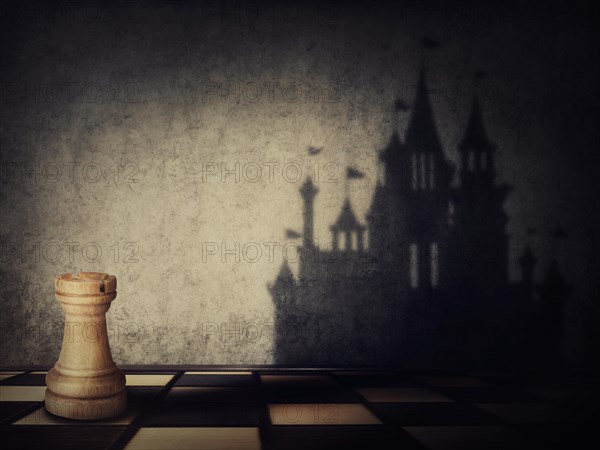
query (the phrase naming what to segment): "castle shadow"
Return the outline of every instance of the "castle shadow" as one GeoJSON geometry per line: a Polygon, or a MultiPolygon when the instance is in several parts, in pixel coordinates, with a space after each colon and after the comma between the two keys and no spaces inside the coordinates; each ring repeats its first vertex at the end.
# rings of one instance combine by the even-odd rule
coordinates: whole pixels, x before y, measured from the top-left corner
{"type": "Polygon", "coordinates": [[[479,99],[474,96],[467,125],[458,147],[459,167],[455,167],[445,156],[437,131],[428,95],[425,74],[421,71],[411,117],[403,140],[396,131],[379,156],[385,173],[375,189],[365,224],[359,222],[347,197],[338,218],[331,228],[332,244],[330,249],[318,248],[313,239],[314,199],[319,190],[308,177],[299,191],[303,201],[303,232],[299,255],[299,274],[297,280],[285,260],[275,281],[268,286],[275,308],[275,363],[283,365],[384,365],[417,368],[499,367],[556,364],[561,360],[563,309],[572,289],[562,276],[556,262],[552,263],[541,286],[536,286],[533,275],[537,260],[529,245],[523,249],[519,262],[521,273],[520,281],[511,283],[508,272],[509,236],[506,231],[508,218],[503,205],[512,188],[497,181],[495,166],[496,147],[487,137],[479,99]]]}

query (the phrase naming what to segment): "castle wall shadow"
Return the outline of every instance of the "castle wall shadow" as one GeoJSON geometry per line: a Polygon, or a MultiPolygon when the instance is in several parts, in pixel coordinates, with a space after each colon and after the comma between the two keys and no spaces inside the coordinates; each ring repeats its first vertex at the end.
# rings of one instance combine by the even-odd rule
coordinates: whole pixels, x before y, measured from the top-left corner
{"type": "Polygon", "coordinates": [[[563,310],[572,288],[563,278],[556,262],[552,263],[541,285],[535,285],[533,275],[537,260],[530,246],[523,248],[519,263],[522,275],[518,282],[510,282],[508,272],[509,236],[505,230],[509,219],[503,205],[512,188],[498,181],[495,166],[496,145],[487,137],[479,97],[474,96],[468,121],[459,148],[459,167],[455,168],[446,157],[438,134],[429,98],[425,73],[422,69],[408,127],[402,139],[396,131],[379,155],[384,174],[377,183],[365,223],[357,219],[348,196],[336,221],[331,227],[332,249],[319,248],[314,241],[314,199],[319,190],[308,177],[299,191],[303,201],[303,231],[297,280],[287,262],[283,263],[277,279],[268,286],[275,308],[275,363],[295,365],[400,365],[404,367],[484,367],[558,364],[561,358],[563,310]]]}

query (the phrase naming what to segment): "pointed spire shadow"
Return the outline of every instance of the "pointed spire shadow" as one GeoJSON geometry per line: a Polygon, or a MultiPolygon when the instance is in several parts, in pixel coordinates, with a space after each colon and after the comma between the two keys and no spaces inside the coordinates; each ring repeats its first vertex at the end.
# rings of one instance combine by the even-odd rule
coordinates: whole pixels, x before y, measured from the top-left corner
{"type": "MultiPolygon", "coordinates": [[[[269,288],[275,307],[276,362],[280,364],[371,364],[415,366],[434,364],[455,366],[531,360],[531,353],[539,351],[530,333],[541,333],[531,323],[548,323],[543,332],[557,331],[564,316],[564,304],[572,288],[562,277],[557,265],[553,263],[540,286],[534,282],[537,259],[529,245],[525,246],[518,261],[521,268],[521,281],[511,282],[508,275],[509,239],[504,203],[512,188],[497,180],[495,161],[496,147],[486,132],[480,98],[475,94],[458,150],[461,162],[456,171],[446,156],[436,127],[434,111],[429,99],[425,73],[422,68],[404,140],[394,131],[387,145],[378,155],[385,176],[378,177],[364,226],[355,212],[347,192],[336,221],[330,226],[332,243],[328,247],[314,243],[314,221],[319,217],[314,208],[314,200],[319,191],[310,177],[300,187],[303,204],[303,242],[299,252],[299,274],[297,280],[285,260],[274,283],[269,288]],[[544,313],[534,306],[534,294],[539,294],[544,313]]],[[[362,171],[348,172],[352,179],[362,177],[362,171]]]]}

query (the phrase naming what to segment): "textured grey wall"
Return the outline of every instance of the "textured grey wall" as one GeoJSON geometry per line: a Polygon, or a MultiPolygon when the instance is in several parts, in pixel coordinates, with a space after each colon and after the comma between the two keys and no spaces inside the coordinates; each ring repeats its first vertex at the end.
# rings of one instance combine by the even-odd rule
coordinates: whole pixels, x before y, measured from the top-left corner
{"type": "Polygon", "coordinates": [[[377,178],[377,151],[386,143],[394,127],[404,128],[404,118],[397,123],[392,111],[396,96],[412,101],[419,66],[425,62],[437,121],[446,152],[452,159],[466,121],[473,88],[471,75],[476,68],[490,73],[479,87],[489,134],[498,145],[499,178],[517,187],[507,205],[515,247],[521,249],[527,225],[541,227],[533,243],[544,261],[558,254],[579,291],[570,310],[572,358],[583,353],[583,311],[597,291],[587,272],[598,249],[586,243],[583,223],[598,229],[593,172],[597,156],[588,151],[597,137],[588,112],[596,93],[597,68],[589,64],[592,27],[582,19],[537,10],[453,8],[449,6],[369,6],[353,4],[337,8],[205,3],[184,6],[167,3],[130,2],[120,7],[72,4],[3,6],[0,153],[2,164],[0,206],[2,333],[0,364],[51,364],[57,359],[62,333],[62,314],[52,292],[55,274],[85,270],[108,272],[118,277],[118,295],[109,313],[114,359],[119,363],[269,364],[272,360],[272,307],[266,284],[274,279],[283,258],[284,228],[301,229],[301,206],[297,181],[318,170],[320,194],[316,203],[316,241],[329,242],[328,228],[338,213],[344,196],[343,172],[349,163],[368,173],[366,179],[352,183],[350,193],[357,214],[363,219],[377,178]],[[573,233],[575,239],[557,250],[547,231],[558,222],[573,233]],[[419,43],[424,34],[434,36],[443,46],[425,57],[419,43]],[[324,147],[322,154],[309,159],[307,147],[324,147]],[[225,176],[222,165],[240,172],[225,176]]]}

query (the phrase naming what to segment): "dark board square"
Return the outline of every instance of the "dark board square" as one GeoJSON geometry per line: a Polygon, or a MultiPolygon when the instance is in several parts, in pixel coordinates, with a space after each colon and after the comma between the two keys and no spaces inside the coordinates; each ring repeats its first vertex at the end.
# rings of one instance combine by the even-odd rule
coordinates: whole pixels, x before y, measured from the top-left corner
{"type": "Polygon", "coordinates": [[[517,388],[471,387],[448,387],[446,388],[436,388],[437,391],[456,401],[472,403],[507,403],[518,402],[523,403],[543,401],[529,393],[517,388]]]}
{"type": "Polygon", "coordinates": [[[314,376],[325,377],[331,377],[332,373],[330,370],[322,369],[298,369],[290,368],[292,369],[285,368],[287,369],[264,369],[259,371],[259,376],[279,376],[308,377],[314,376]]]}
{"type": "Polygon", "coordinates": [[[330,387],[339,386],[339,383],[332,377],[325,373],[312,373],[308,374],[304,373],[300,373],[296,374],[292,373],[279,373],[275,374],[271,373],[261,373],[260,376],[261,384],[265,386],[288,386],[325,387],[330,387]]]}
{"type": "Polygon", "coordinates": [[[576,421],[579,417],[575,412],[568,408],[548,403],[491,403],[489,404],[477,404],[476,406],[509,422],[516,424],[555,423],[557,424],[572,421],[576,421]]]}
{"type": "Polygon", "coordinates": [[[382,403],[369,405],[373,412],[386,424],[393,424],[405,426],[446,425],[484,425],[501,423],[500,419],[474,406],[458,403],[451,402],[449,403],[408,403],[396,404],[382,403]]]}
{"type": "Polygon", "coordinates": [[[263,386],[264,398],[270,403],[361,403],[361,398],[356,393],[341,387],[334,387],[330,388],[324,387],[316,387],[287,385],[281,386],[277,385],[271,386],[263,386]]]}
{"type": "Polygon", "coordinates": [[[34,408],[39,406],[41,404],[38,402],[28,402],[14,401],[4,402],[0,401],[0,423],[12,423],[19,416],[23,415],[29,411],[33,411],[34,408]]]}
{"type": "Polygon", "coordinates": [[[186,387],[176,386],[171,388],[166,398],[166,402],[181,403],[245,403],[249,402],[252,403],[256,402],[258,398],[258,394],[255,388],[247,387],[222,387],[218,386],[186,387]]]}
{"type": "Polygon", "coordinates": [[[3,380],[2,385],[24,386],[45,386],[46,384],[45,380],[46,374],[44,373],[27,373],[19,375],[3,380]]]}
{"type": "Polygon", "coordinates": [[[481,379],[499,386],[527,389],[533,387],[568,387],[577,385],[577,380],[571,377],[551,374],[553,373],[545,373],[541,374],[507,374],[485,375],[478,377],[481,379]]]}
{"type": "Polygon", "coordinates": [[[600,389],[600,378],[596,376],[580,376],[582,377],[577,377],[572,380],[572,386],[577,387],[595,389],[600,389]]]}
{"type": "Polygon", "coordinates": [[[251,386],[255,383],[251,375],[210,375],[190,374],[186,373],[179,378],[175,384],[175,386],[251,386]]]}
{"type": "Polygon", "coordinates": [[[19,375],[23,373],[23,371],[13,370],[9,371],[0,371],[0,385],[5,384],[5,381],[9,379],[19,375]]]}
{"type": "Polygon", "coordinates": [[[393,429],[389,427],[377,426],[337,426],[333,427],[323,426],[272,426],[265,429],[263,436],[263,445],[265,450],[332,450],[336,449],[353,450],[375,449],[380,450],[395,450],[399,449],[406,450],[424,450],[425,448],[414,440],[410,435],[399,428],[393,429]]]}
{"type": "Polygon", "coordinates": [[[126,386],[127,396],[127,400],[128,404],[146,405],[150,403],[156,402],[160,400],[159,395],[163,388],[159,386],[126,386]]]}
{"type": "Polygon", "coordinates": [[[528,392],[536,397],[547,401],[564,404],[574,405],[597,404],[600,400],[600,390],[594,389],[585,389],[577,387],[535,387],[528,389],[528,392]]]}
{"type": "Polygon", "coordinates": [[[107,426],[102,427],[86,426],[59,427],[55,426],[21,426],[15,425],[2,428],[2,447],[13,450],[42,448],[46,450],[79,450],[83,449],[90,450],[103,450],[109,447],[126,428],[107,426]]]}
{"type": "Polygon", "coordinates": [[[364,373],[354,374],[351,372],[339,372],[341,373],[336,373],[337,377],[342,383],[355,387],[379,387],[383,388],[404,387],[429,387],[425,383],[407,375],[392,373],[378,373],[372,374],[364,373]]]}
{"type": "Polygon", "coordinates": [[[591,444],[598,441],[598,434],[596,428],[587,423],[564,423],[559,426],[555,424],[526,424],[519,427],[522,432],[536,440],[544,443],[551,448],[561,449],[582,449],[593,448],[598,444],[591,444]]]}
{"type": "Polygon", "coordinates": [[[542,445],[515,429],[499,425],[492,426],[427,426],[405,427],[404,429],[430,450],[547,450],[546,446],[542,445]]]}
{"type": "Polygon", "coordinates": [[[126,369],[122,371],[128,375],[176,375],[177,371],[169,370],[157,370],[149,369],[145,370],[135,369],[126,369]]]}
{"type": "Polygon", "coordinates": [[[43,405],[34,411],[14,422],[13,425],[24,426],[39,426],[44,425],[72,427],[75,426],[129,426],[137,416],[140,410],[139,406],[129,403],[125,411],[119,415],[102,419],[82,420],[71,419],[55,415],[47,411],[43,405]]]}
{"type": "Polygon", "coordinates": [[[149,427],[172,426],[254,426],[258,425],[258,418],[256,406],[252,404],[237,403],[219,404],[210,403],[194,404],[179,404],[167,402],[148,416],[143,422],[143,426],[149,427]]]}

